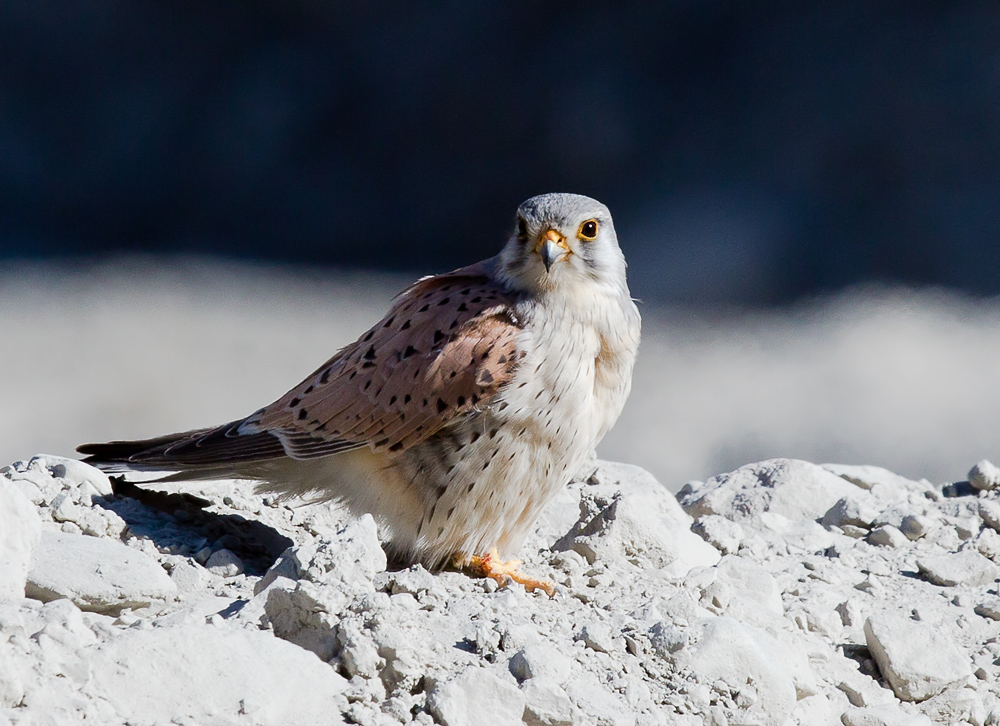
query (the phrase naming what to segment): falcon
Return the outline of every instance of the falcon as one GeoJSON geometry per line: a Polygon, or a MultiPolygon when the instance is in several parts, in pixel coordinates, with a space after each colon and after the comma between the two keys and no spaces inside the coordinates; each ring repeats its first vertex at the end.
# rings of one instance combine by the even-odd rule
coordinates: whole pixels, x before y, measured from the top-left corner
{"type": "Polygon", "coordinates": [[[519,573],[517,560],[504,560],[517,552],[547,503],[571,478],[619,416],[629,392],[640,335],[640,316],[627,287],[625,263],[608,209],[598,201],[581,195],[557,193],[533,197],[520,205],[509,238],[497,256],[451,272],[419,279],[396,297],[385,317],[276,401],[232,423],[149,439],[79,446],[86,462],[109,472],[157,471],[170,481],[236,478],[258,481],[258,491],[319,501],[338,500],[355,514],[372,513],[388,552],[399,560],[429,567],[462,566],[505,585],[509,579],[554,594],[554,584],[519,573]]]}

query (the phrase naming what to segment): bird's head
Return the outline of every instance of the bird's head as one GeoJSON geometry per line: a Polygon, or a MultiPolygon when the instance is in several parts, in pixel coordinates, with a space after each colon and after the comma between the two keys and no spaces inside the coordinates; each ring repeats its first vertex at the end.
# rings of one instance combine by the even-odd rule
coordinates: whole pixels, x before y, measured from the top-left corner
{"type": "Polygon", "coordinates": [[[502,273],[513,287],[534,292],[547,292],[555,290],[571,291],[576,285],[596,282],[619,286],[625,286],[625,261],[619,247],[610,213],[606,206],[589,197],[565,193],[552,193],[534,197],[522,203],[518,209],[511,236],[500,254],[502,273]]]}

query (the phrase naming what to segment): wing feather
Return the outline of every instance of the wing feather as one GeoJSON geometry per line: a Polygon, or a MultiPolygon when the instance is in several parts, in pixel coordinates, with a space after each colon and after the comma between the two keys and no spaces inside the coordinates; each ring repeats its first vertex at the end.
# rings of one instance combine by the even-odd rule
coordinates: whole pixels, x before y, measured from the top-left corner
{"type": "Polygon", "coordinates": [[[276,402],[260,412],[254,424],[279,436],[291,456],[307,459],[366,445],[376,450],[400,451],[424,440],[459,415],[487,405],[510,378],[518,361],[517,340],[523,325],[514,312],[517,298],[490,279],[486,262],[448,274],[420,280],[401,294],[385,318],[276,402]]]}
{"type": "Polygon", "coordinates": [[[244,419],[213,428],[190,431],[147,440],[83,445],[77,450],[90,455],[85,461],[113,470],[132,469],[199,471],[284,457],[313,459],[367,446],[379,451],[398,452],[426,439],[458,416],[489,404],[512,375],[518,360],[517,341],[523,325],[514,312],[518,298],[490,279],[490,260],[446,274],[419,280],[398,296],[386,317],[273,404],[244,419]]]}

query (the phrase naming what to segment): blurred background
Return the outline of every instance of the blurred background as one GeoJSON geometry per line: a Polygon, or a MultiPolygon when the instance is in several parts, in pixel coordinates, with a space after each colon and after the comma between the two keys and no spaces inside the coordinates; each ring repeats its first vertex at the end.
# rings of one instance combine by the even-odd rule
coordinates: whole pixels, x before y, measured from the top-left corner
{"type": "Polygon", "coordinates": [[[998,385],[1000,251],[1000,7],[992,2],[729,3],[692,0],[611,7],[603,3],[237,3],[14,0],[0,4],[0,400],[0,458],[5,462],[44,450],[65,455],[84,440],[143,436],[236,419],[279,395],[380,315],[392,294],[416,275],[444,271],[494,254],[505,238],[520,200],[544,191],[574,191],[599,198],[611,207],[646,324],[633,399],[600,454],[646,465],[671,488],[768,455],[883,465],[912,477],[958,480],[979,457],[999,458],[998,385]]]}

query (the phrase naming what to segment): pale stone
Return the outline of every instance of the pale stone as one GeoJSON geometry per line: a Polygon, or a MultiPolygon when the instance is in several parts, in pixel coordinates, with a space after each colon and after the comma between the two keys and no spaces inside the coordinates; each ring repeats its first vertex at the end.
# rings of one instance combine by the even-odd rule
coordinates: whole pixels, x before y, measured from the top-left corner
{"type": "Polygon", "coordinates": [[[906,701],[923,701],[941,692],[951,685],[959,682],[971,675],[970,662],[955,645],[936,628],[892,614],[882,613],[868,618],[864,627],[867,645],[884,675],[899,698],[906,701]]]}
{"type": "Polygon", "coordinates": [[[971,549],[943,555],[927,556],[918,559],[917,566],[930,582],[942,586],[954,586],[959,585],[978,586],[990,584],[1000,575],[1000,568],[977,551],[971,549]]]}
{"type": "Polygon", "coordinates": [[[34,553],[26,587],[27,596],[45,602],[63,597],[68,598],[84,610],[117,614],[121,609],[143,607],[155,601],[171,598],[177,593],[176,586],[158,562],[145,553],[108,539],[46,531],[34,553]]]}
{"type": "Polygon", "coordinates": [[[868,542],[874,545],[898,548],[910,545],[910,541],[905,534],[895,527],[888,524],[874,528],[867,537],[868,542]]]}
{"type": "Polygon", "coordinates": [[[35,509],[30,500],[7,478],[0,476],[0,603],[18,600],[24,597],[26,581],[33,552],[41,539],[41,522],[35,509]]]}
{"type": "Polygon", "coordinates": [[[1000,487],[1000,468],[993,464],[989,461],[984,459],[979,462],[971,468],[967,475],[970,483],[973,487],[979,490],[992,490],[1000,487]]]}
{"type": "Polygon", "coordinates": [[[454,678],[434,684],[427,696],[428,707],[444,726],[479,726],[485,722],[499,726],[521,726],[526,702],[525,694],[512,683],[502,680],[485,669],[473,667],[466,670],[454,678]]]}

